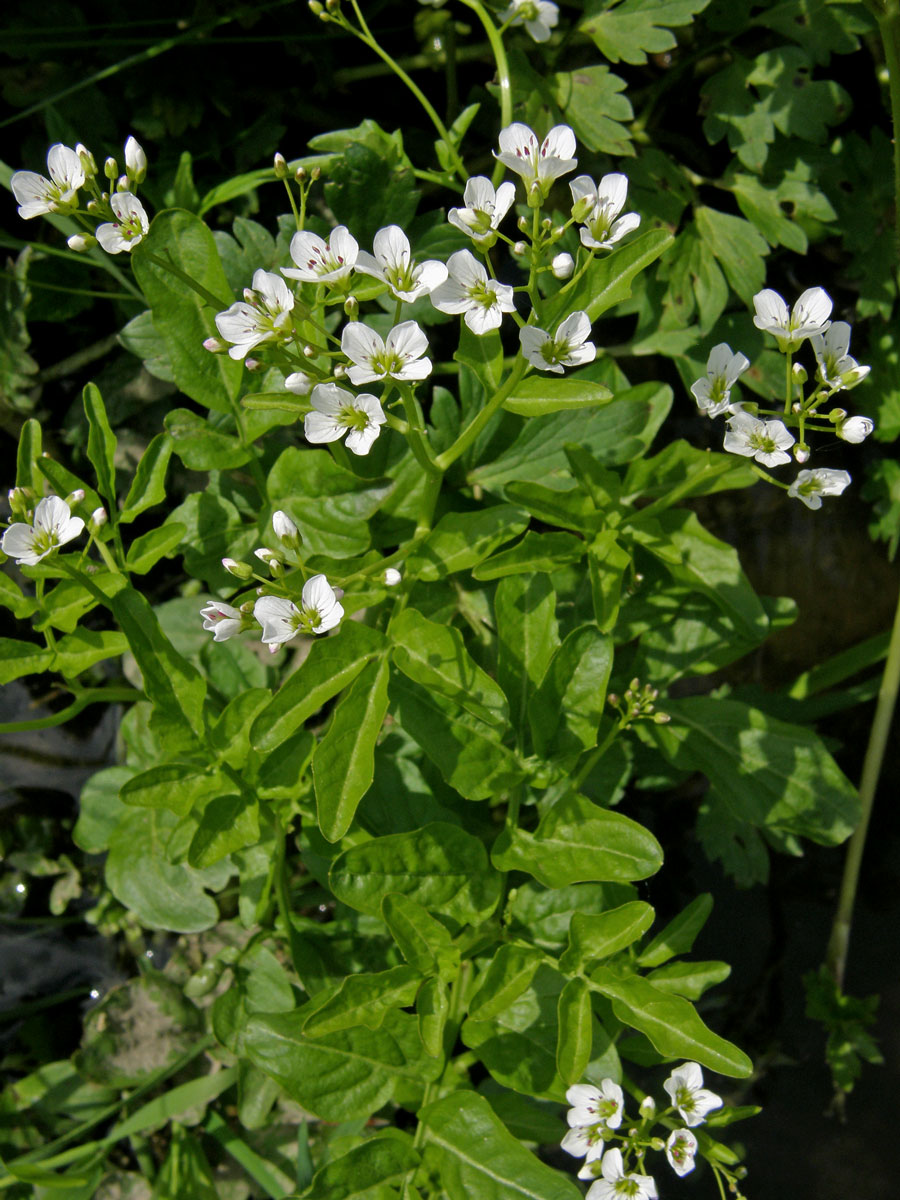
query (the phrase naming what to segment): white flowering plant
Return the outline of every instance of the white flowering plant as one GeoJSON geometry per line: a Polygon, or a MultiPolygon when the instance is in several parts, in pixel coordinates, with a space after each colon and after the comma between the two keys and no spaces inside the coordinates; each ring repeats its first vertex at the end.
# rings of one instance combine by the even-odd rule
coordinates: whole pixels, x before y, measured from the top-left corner
{"type": "MultiPolygon", "coordinates": [[[[620,321],[645,315],[691,235],[644,213],[624,159],[611,163],[584,121],[513,86],[511,53],[555,53],[566,17],[545,0],[488,6],[468,0],[495,58],[499,112],[477,99],[448,125],[352,4],[352,16],[333,1],[309,7],[337,32],[371,47],[421,104],[437,136],[433,161],[421,161],[374,122],[312,138],[309,154],[222,184],[211,200],[149,211],[138,196],[154,169],[135,137],[100,170],[87,147],[51,146],[46,176],[20,170],[10,180],[21,218],[65,218],[72,254],[115,256],[142,303],[120,340],[178,395],[132,470],[99,386],[84,387],[84,479],[62,464],[36,419],[23,422],[2,552],[8,561],[0,602],[34,632],[2,643],[6,679],[48,674],[69,703],[16,729],[62,724],[92,705],[122,705],[122,758],[87,782],[73,839],[84,853],[104,856],[105,903],[120,927],[201,939],[203,954],[175,989],[191,1047],[148,1079],[107,1071],[121,993],[114,989],[89,1013],[74,1071],[121,1091],[180,1079],[151,1112],[139,1107],[71,1155],[34,1172],[25,1150],[8,1164],[11,1179],[55,1187],[110,1174],[110,1148],[201,1107],[203,1139],[171,1127],[159,1176],[170,1186],[186,1156],[215,1195],[203,1140],[234,1159],[249,1195],[331,1197],[362,1193],[407,1200],[580,1196],[566,1168],[575,1157],[590,1200],[671,1195],[695,1167],[738,1196],[745,1169],[718,1131],[759,1110],[740,1101],[753,1064],[725,1034],[737,1023],[703,996],[729,976],[728,963],[689,958],[713,905],[706,891],[676,910],[650,890],[669,849],[640,792],[702,775],[708,782],[693,818],[702,848],[747,883],[765,874],[768,852],[844,842],[859,814],[856,791],[815,732],[739,695],[710,694],[710,679],[795,618],[792,602],[757,596],[733,549],[707,529],[690,502],[766,480],[784,490],[784,510],[807,519],[851,483],[844,466],[810,464],[789,480],[772,473],[809,460],[815,435],[835,435],[839,464],[874,430],[871,418],[829,406],[869,374],[850,355],[850,330],[821,286],[807,288],[792,308],[771,288],[755,291],[753,326],[785,354],[784,394],[776,397],[731,333],[714,342],[698,378],[686,352],[677,365],[700,414],[725,425],[721,452],[662,433],[676,393],[613,345],[620,321]],[[217,200],[263,187],[285,198],[273,226],[241,216],[226,230],[205,219],[217,200]],[[257,1131],[302,1113],[297,1179],[257,1131]],[[667,1105],[644,1090],[664,1070],[667,1105]],[[724,1098],[704,1087],[703,1070],[722,1076],[724,1098]],[[810,375],[793,359],[810,344],[810,375]]],[[[126,986],[139,997],[174,975],[146,973],[126,986]]],[[[700,347],[713,321],[678,344],[700,347]]]]}

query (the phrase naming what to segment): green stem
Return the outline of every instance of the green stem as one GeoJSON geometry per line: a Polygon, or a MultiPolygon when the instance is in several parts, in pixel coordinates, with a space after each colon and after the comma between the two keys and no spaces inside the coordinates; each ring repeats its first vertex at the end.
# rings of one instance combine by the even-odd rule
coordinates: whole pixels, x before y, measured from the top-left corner
{"type": "Polygon", "coordinates": [[[75,717],[85,708],[94,703],[121,703],[134,702],[144,699],[143,692],[128,687],[98,687],[82,691],[71,704],[59,712],[47,717],[0,724],[0,735],[10,733],[24,732],[55,727],[64,724],[75,717]]]}
{"type": "Polygon", "coordinates": [[[145,249],[143,251],[143,256],[180,280],[218,312],[226,310],[233,303],[233,299],[223,299],[214,295],[169,259],[164,258],[145,249]]]}
{"type": "MultiPolygon", "coordinates": [[[[35,587],[35,596],[38,612],[43,614],[43,607],[45,579],[42,577],[37,579],[35,587]]],[[[55,652],[56,648],[56,643],[55,636],[49,623],[49,614],[44,614],[48,616],[48,623],[43,632],[47,648],[50,652],[55,652]]]]}
{"type": "Polygon", "coordinates": [[[788,350],[785,355],[786,361],[785,397],[784,406],[784,415],[789,414],[791,410],[792,394],[792,353],[788,350]]]}
{"type": "MultiPolygon", "coordinates": [[[[494,24],[489,14],[478,0],[462,0],[478,17],[486,33],[495,60],[500,91],[501,128],[506,128],[512,121],[513,104],[511,79],[507,55],[500,32],[494,24]]],[[[493,171],[492,182],[495,188],[502,179],[505,169],[504,165],[498,161],[493,171]]]]}
{"type": "Polygon", "coordinates": [[[450,447],[436,458],[436,466],[444,473],[474,442],[495,413],[512,392],[524,375],[528,365],[524,357],[518,356],[517,361],[510,375],[482,410],[478,413],[450,447]]]}
{"type": "Polygon", "coordinates": [[[843,986],[854,906],[868,827],[878,781],[884,758],[900,684],[900,598],[899,596],[882,680],[865,756],[859,791],[861,808],[860,820],[849,842],[837,908],[826,955],[826,966],[839,988],[843,986]]]}
{"type": "Polygon", "coordinates": [[[295,221],[296,230],[300,232],[303,228],[303,222],[297,208],[292,189],[291,184],[289,179],[285,178],[283,181],[295,221]]]}
{"type": "MultiPolygon", "coordinates": [[[[873,9],[878,25],[884,50],[885,60],[888,70],[891,113],[894,133],[893,146],[895,207],[900,203],[900,3],[896,0],[886,0],[883,13],[873,9]]],[[[898,253],[900,253],[900,221],[895,221],[895,235],[898,253]]]]}
{"type": "Polygon", "coordinates": [[[593,749],[572,778],[573,790],[578,791],[587,777],[605,753],[624,726],[624,721],[620,718],[600,744],[593,749]]]}
{"type": "Polygon", "coordinates": [[[303,965],[305,957],[300,936],[293,923],[291,916],[292,908],[287,871],[286,850],[289,829],[283,827],[280,816],[275,813],[275,832],[276,854],[275,876],[276,894],[278,908],[288,941],[291,959],[295,970],[303,983],[305,975],[303,965]]]}

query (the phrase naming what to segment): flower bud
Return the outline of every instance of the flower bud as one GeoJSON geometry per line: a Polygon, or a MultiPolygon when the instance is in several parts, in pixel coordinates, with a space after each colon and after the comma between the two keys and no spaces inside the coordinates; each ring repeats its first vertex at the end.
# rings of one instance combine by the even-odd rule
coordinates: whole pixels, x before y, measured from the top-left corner
{"type": "Polygon", "coordinates": [[[104,174],[107,179],[111,181],[117,178],[119,174],[118,165],[115,158],[109,157],[105,160],[104,167],[104,174]]]}
{"type": "Polygon", "coordinates": [[[641,1102],[639,1108],[641,1117],[646,1120],[651,1119],[656,1114],[656,1103],[653,1097],[648,1094],[641,1102]]]}
{"type": "Polygon", "coordinates": [[[520,216],[517,222],[517,226],[520,232],[527,233],[530,227],[528,219],[524,216],[520,216]]]}
{"type": "Polygon", "coordinates": [[[634,677],[630,682],[629,687],[632,692],[636,692],[640,690],[640,681],[638,677],[634,677]]]}
{"type": "Polygon", "coordinates": [[[253,574],[253,568],[248,564],[236,561],[232,558],[227,557],[222,559],[222,566],[232,575],[242,580],[249,580],[253,574]]]}
{"type": "Polygon", "coordinates": [[[69,249],[77,253],[83,253],[91,249],[97,244],[97,239],[91,235],[74,234],[67,239],[67,244],[69,249]]]}
{"type": "Polygon", "coordinates": [[[326,8],[329,12],[333,12],[340,7],[340,0],[325,0],[326,4],[326,8]]]}
{"type": "Polygon", "coordinates": [[[125,154],[126,174],[129,180],[136,184],[142,183],[146,177],[147,169],[147,159],[144,150],[133,136],[129,136],[125,144],[124,150],[125,154]]]}
{"type": "Polygon", "coordinates": [[[855,444],[860,443],[873,432],[875,426],[871,419],[861,416],[854,416],[839,423],[836,430],[838,437],[848,442],[855,444]]]}
{"type": "Polygon", "coordinates": [[[108,516],[105,508],[101,506],[94,510],[89,520],[89,531],[95,533],[101,529],[108,521],[108,516]]]}
{"type": "Polygon", "coordinates": [[[294,176],[295,181],[299,184],[305,184],[308,178],[308,173],[304,167],[302,165],[296,169],[294,176]]]}
{"type": "Polygon", "coordinates": [[[555,278],[562,280],[568,279],[572,274],[574,270],[574,260],[571,254],[564,252],[556,255],[551,262],[551,271],[555,278]]]}
{"type": "Polygon", "coordinates": [[[285,378],[284,384],[286,389],[298,395],[307,395],[311,390],[315,381],[313,377],[304,372],[293,372],[285,378]]]}
{"type": "Polygon", "coordinates": [[[397,586],[401,581],[402,577],[400,571],[393,567],[385,568],[384,575],[384,584],[389,587],[397,586]]]}
{"type": "Polygon", "coordinates": [[[536,179],[529,187],[526,199],[528,207],[533,208],[540,208],[544,198],[543,191],[539,182],[536,179]]]}
{"type": "Polygon", "coordinates": [[[333,369],[334,379],[342,379],[346,375],[347,369],[346,365],[341,363],[336,363],[333,369]]]}
{"type": "Polygon", "coordinates": [[[571,211],[571,215],[576,223],[581,223],[587,220],[594,208],[594,199],[590,196],[581,196],[573,205],[571,211]]]}
{"type": "Polygon", "coordinates": [[[70,509],[74,508],[78,504],[84,500],[85,496],[85,491],[81,487],[73,491],[65,498],[65,502],[70,509]]]}
{"type": "Polygon", "coordinates": [[[522,241],[517,241],[512,248],[512,254],[517,257],[522,257],[528,252],[528,247],[526,243],[522,241]]]}
{"type": "Polygon", "coordinates": [[[828,414],[828,420],[836,424],[843,422],[847,417],[847,412],[842,408],[833,408],[828,414]]]}
{"type": "Polygon", "coordinates": [[[29,497],[26,489],[20,487],[16,487],[8,491],[8,500],[11,510],[12,515],[27,521],[27,517],[30,507],[29,497]]]}
{"type": "Polygon", "coordinates": [[[91,215],[99,215],[101,211],[101,207],[95,199],[90,199],[86,205],[86,211],[91,215]]]}
{"type": "Polygon", "coordinates": [[[86,179],[90,179],[96,176],[97,171],[96,162],[92,153],[82,143],[77,143],[75,147],[75,151],[80,160],[86,179]]]}
{"type": "Polygon", "coordinates": [[[352,321],[357,321],[359,313],[359,303],[355,296],[348,296],[343,305],[344,311],[347,317],[352,321]]]}
{"type": "Polygon", "coordinates": [[[802,385],[806,383],[808,378],[808,374],[805,368],[799,362],[795,362],[792,366],[792,379],[795,384],[802,385]]]}
{"type": "Polygon", "coordinates": [[[288,175],[288,168],[286,158],[279,152],[275,153],[273,163],[275,178],[281,180],[286,179],[288,175]]]}
{"type": "Polygon", "coordinates": [[[810,449],[806,444],[798,442],[792,447],[794,458],[798,463],[803,464],[807,462],[810,456],[810,449]]]}
{"type": "Polygon", "coordinates": [[[302,542],[296,525],[286,513],[278,509],[273,515],[272,521],[274,532],[286,547],[297,550],[302,542]]]}
{"type": "Polygon", "coordinates": [[[250,357],[246,357],[244,360],[244,364],[246,369],[251,372],[257,372],[264,369],[265,364],[260,360],[250,357]]]}
{"type": "Polygon", "coordinates": [[[311,345],[307,344],[303,348],[302,352],[304,356],[311,359],[317,357],[317,351],[315,347],[311,345]]]}
{"type": "Polygon", "coordinates": [[[126,175],[121,175],[116,182],[116,192],[120,193],[130,191],[131,185],[126,175]]]}
{"type": "Polygon", "coordinates": [[[653,714],[653,722],[656,724],[665,724],[671,722],[671,717],[669,714],[662,712],[657,712],[653,714]]]}
{"type": "Polygon", "coordinates": [[[202,345],[205,350],[212,353],[225,353],[228,348],[228,343],[217,337],[211,336],[203,341],[202,345]]]}
{"type": "Polygon", "coordinates": [[[611,705],[609,706],[616,707],[619,705],[620,699],[618,695],[614,693],[609,693],[607,697],[607,703],[611,705]]]}
{"type": "Polygon", "coordinates": [[[319,16],[324,10],[324,5],[318,1],[320,0],[309,0],[308,7],[314,16],[319,16]]]}
{"type": "Polygon", "coordinates": [[[313,182],[317,181],[321,175],[321,168],[318,166],[314,166],[310,173],[310,177],[313,182]]]}
{"type": "Polygon", "coordinates": [[[656,1151],[661,1151],[665,1149],[665,1143],[663,1139],[655,1136],[650,1143],[652,1149],[656,1151]]]}
{"type": "Polygon", "coordinates": [[[541,223],[541,227],[544,232],[549,232],[552,228],[552,221],[549,217],[545,217],[541,223]]]}

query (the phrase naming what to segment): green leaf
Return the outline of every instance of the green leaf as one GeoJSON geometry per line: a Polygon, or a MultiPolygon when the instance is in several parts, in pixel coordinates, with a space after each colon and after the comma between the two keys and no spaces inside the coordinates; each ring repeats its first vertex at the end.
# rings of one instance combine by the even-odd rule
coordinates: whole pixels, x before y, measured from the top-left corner
{"type": "Polygon", "coordinates": [[[18,584],[7,574],[0,570],[0,604],[11,611],[15,618],[21,620],[32,616],[38,606],[34,598],[25,596],[18,584]]]}
{"type": "Polygon", "coordinates": [[[818,736],[809,729],[779,721],[760,710],[734,700],[693,697],[665,703],[672,724],[652,727],[656,741],[668,760],[681,769],[703,771],[709,778],[714,801],[743,821],[786,834],[805,837],[824,845],[837,845],[851,835],[858,818],[859,804],[856,789],[841,771],[818,736]]]}
{"type": "Polygon", "coordinates": [[[596,258],[575,284],[561,295],[547,303],[542,318],[546,326],[554,328],[570,312],[578,310],[586,311],[592,323],[612,307],[631,296],[631,285],[635,277],[667,251],[674,241],[673,235],[664,229],[652,230],[616,249],[606,257],[596,258]]]}
{"type": "Polygon", "coordinates": [[[313,1011],[303,1025],[304,1036],[319,1037],[352,1027],[362,1025],[371,1030],[380,1028],[389,1012],[412,1005],[422,980],[422,974],[411,965],[405,964],[377,973],[362,973],[345,977],[333,996],[313,1011]]]}
{"type": "Polygon", "coordinates": [[[567,1176],[541,1162],[508,1131],[484,1098],[469,1091],[456,1091],[421,1110],[419,1114],[428,1144],[437,1148],[441,1182],[449,1200],[546,1200],[580,1200],[581,1192],[567,1176]]]}
{"type": "Polygon", "coordinates": [[[546,757],[556,757],[579,752],[595,745],[606,702],[606,690],[612,665],[613,649],[612,639],[592,625],[585,625],[571,632],[554,654],[543,678],[530,703],[529,716],[534,744],[539,753],[546,757]]]}
{"type": "Polygon", "coordinates": [[[655,915],[652,907],[641,901],[633,901],[601,914],[575,913],[571,922],[567,949],[559,961],[560,970],[572,974],[582,970],[589,964],[601,959],[610,957],[632,944],[651,926],[655,915]]]}
{"type": "Polygon", "coordinates": [[[627,572],[632,562],[632,554],[619,544],[615,530],[609,529],[599,533],[589,546],[588,563],[595,619],[599,628],[605,633],[612,631],[616,624],[620,610],[622,590],[627,572]]]}
{"type": "Polygon", "coordinates": [[[491,915],[500,899],[500,877],[489,870],[487,853],[481,841],[457,826],[435,821],[418,830],[377,838],[347,849],[334,860],[328,878],[336,898],[358,911],[379,916],[383,898],[394,891],[408,896],[430,911],[437,911],[456,927],[469,923],[477,924],[491,915]]]}
{"type": "Polygon", "coordinates": [[[393,643],[393,662],[409,678],[451,700],[488,724],[501,726],[505,724],[509,715],[506,699],[499,685],[476,664],[467,651],[461,634],[456,628],[431,622],[415,609],[408,607],[390,622],[389,635],[393,643]]]}
{"type": "Polygon", "coordinates": [[[117,505],[115,475],[115,462],[116,440],[109,423],[101,393],[94,383],[89,383],[83,390],[83,404],[89,427],[87,447],[87,455],[95,470],[100,494],[109,506],[114,519],[117,512],[117,505]]]}
{"type": "Polygon", "coordinates": [[[576,976],[568,981],[559,997],[557,1015],[559,1030],[556,1056],[557,1072],[565,1084],[570,1085],[580,1082],[591,1058],[593,1038],[593,1019],[590,989],[584,978],[576,976]]]}
{"type": "Polygon", "coordinates": [[[203,340],[216,333],[213,317],[230,306],[233,301],[211,232],[200,218],[190,213],[175,209],[157,213],[146,236],[131,256],[135,276],[151,309],[154,326],[165,342],[175,379],[181,391],[196,401],[219,412],[230,413],[238,397],[244,365],[223,354],[211,354],[202,349],[203,340]],[[209,296],[202,296],[179,276],[165,267],[164,262],[170,262],[174,269],[193,279],[209,296]]]}
{"type": "Polygon", "coordinates": [[[503,348],[499,333],[496,329],[480,335],[474,334],[463,321],[461,328],[459,347],[453,356],[455,360],[471,368],[477,378],[484,388],[488,397],[499,388],[503,370],[503,348]]]}
{"type": "Polygon", "coordinates": [[[555,74],[552,78],[553,97],[574,132],[579,143],[583,143],[588,149],[616,156],[634,155],[631,134],[624,123],[633,120],[633,108],[623,92],[627,85],[624,79],[612,73],[607,65],[581,67],[575,71],[555,74]]]}
{"type": "Polygon", "coordinates": [[[700,236],[711,248],[732,288],[746,304],[751,304],[753,295],[764,287],[766,274],[764,259],[769,253],[769,247],[765,239],[750,222],[744,219],[703,206],[695,208],[695,219],[700,236]]]}
{"type": "Polygon", "coordinates": [[[329,700],[351,683],[367,663],[383,652],[386,642],[383,635],[369,627],[353,621],[344,621],[339,631],[334,635],[316,640],[311,646],[307,657],[254,720],[250,735],[251,744],[257,750],[268,754],[294,733],[329,700]]]}
{"type": "Polygon", "coordinates": [[[0,684],[6,684],[18,678],[32,674],[37,674],[49,668],[54,659],[53,652],[40,644],[7,638],[0,638],[0,684]]]}
{"type": "Polygon", "coordinates": [[[423,687],[395,674],[391,678],[390,691],[394,714],[401,726],[421,747],[437,767],[448,784],[470,800],[483,800],[514,785],[522,779],[523,774],[511,751],[500,743],[504,730],[484,723],[451,702],[423,687]]]}
{"type": "Polygon", "coordinates": [[[329,1122],[367,1118],[390,1100],[398,1080],[406,1080],[418,1086],[433,1074],[434,1060],[424,1057],[414,1017],[393,1011],[377,1031],[360,1025],[318,1038],[306,1037],[302,1028],[309,1014],[302,1009],[291,1013],[252,1015],[243,1030],[243,1047],[246,1055],[309,1112],[329,1122]]]}
{"type": "Polygon", "coordinates": [[[581,410],[605,404],[612,400],[614,394],[603,384],[575,378],[548,378],[543,375],[532,375],[520,382],[503,404],[503,409],[525,417],[537,417],[568,409],[581,410]]]}
{"type": "MultiPolygon", "coordinates": [[[[513,482],[506,485],[504,489],[506,495],[541,521],[586,533],[594,533],[604,523],[604,515],[597,512],[592,500],[583,488],[577,487],[564,490],[560,487],[545,487],[537,483],[513,482]]],[[[526,537],[539,537],[530,530],[526,537]]],[[[552,566],[550,573],[558,568],[552,566]]],[[[580,541],[583,550],[584,542],[580,541]]]]}
{"type": "Polygon", "coordinates": [[[126,565],[131,572],[140,575],[146,574],[162,558],[170,555],[181,543],[187,531],[185,526],[177,522],[167,523],[138,537],[130,544],[126,557],[126,565]]]}
{"type": "Polygon", "coordinates": [[[591,986],[612,1001],[614,1014],[625,1024],[643,1033],[658,1052],[666,1057],[693,1060],[724,1075],[743,1078],[749,1076],[752,1070],[752,1063],[742,1051],[708,1029],[690,1002],[678,996],[670,995],[638,975],[622,979],[609,968],[601,966],[593,971],[590,977],[591,986]]]}
{"type": "Polygon", "coordinates": [[[247,794],[233,794],[217,795],[206,803],[188,850],[187,859],[191,866],[197,868],[207,868],[217,863],[231,853],[254,845],[260,840],[259,803],[247,794]]]}
{"type": "Polygon", "coordinates": [[[423,974],[437,973],[445,962],[458,964],[459,951],[452,947],[450,935],[446,928],[423,907],[409,896],[402,893],[389,893],[382,899],[381,914],[402,955],[410,965],[423,974]]]}
{"type": "Polygon", "coordinates": [[[125,653],[128,648],[127,638],[117,631],[102,631],[79,628],[64,636],[57,644],[53,667],[67,678],[74,678],[85,670],[99,662],[125,653]]]}
{"type": "Polygon", "coordinates": [[[450,1008],[449,987],[441,977],[432,977],[423,983],[416,998],[416,1010],[419,1034],[426,1053],[435,1058],[441,1055],[443,1048],[443,1037],[450,1008]]]}
{"type": "Polygon", "coordinates": [[[153,325],[152,312],[148,308],[126,323],[119,331],[118,340],[123,347],[142,361],[146,371],[155,378],[171,383],[175,383],[175,377],[169,357],[166,343],[153,325]]]}
{"type": "Polygon", "coordinates": [[[420,1159],[409,1138],[392,1128],[382,1135],[369,1138],[346,1153],[333,1158],[315,1173],[309,1189],[303,1193],[305,1200],[384,1200],[397,1194],[390,1185],[399,1185],[408,1174],[416,1168],[420,1159]]]}
{"type": "Polygon", "coordinates": [[[658,870],[663,860],[662,849],[651,833],[642,826],[621,814],[601,808],[580,795],[570,795],[559,802],[543,816],[534,834],[521,830],[500,833],[490,854],[493,865],[500,871],[524,870],[550,888],[563,887],[570,883],[598,881],[627,882],[648,877],[658,870]]]}
{"type": "Polygon", "coordinates": [[[502,1014],[530,985],[538,969],[546,959],[539,950],[525,944],[509,942],[501,945],[486,968],[478,977],[476,990],[469,1003],[468,1012],[472,1019],[481,1021],[489,1020],[502,1014]]]}
{"type": "Polygon", "coordinates": [[[319,829],[328,841],[337,842],[349,829],[359,803],[371,785],[374,775],[374,750],[387,711],[389,667],[387,657],[366,664],[338,703],[328,729],[314,751],[312,765],[319,829]]]}
{"type": "Polygon", "coordinates": [[[579,28],[593,40],[605,58],[614,63],[622,61],[638,65],[646,64],[648,54],[660,54],[673,49],[677,44],[671,28],[691,24],[695,14],[706,9],[711,0],[628,0],[618,3],[614,1],[601,11],[584,19],[579,28]]]}
{"type": "Polygon", "coordinates": [[[727,979],[732,971],[730,965],[724,962],[714,961],[710,962],[691,962],[669,963],[650,972],[647,977],[658,989],[676,994],[692,1001],[698,1000],[711,987],[727,979]]]}
{"type": "Polygon", "coordinates": [[[507,550],[500,551],[473,569],[472,575],[479,580],[491,580],[518,574],[530,574],[536,572],[550,573],[569,563],[579,561],[586,551],[583,540],[567,533],[538,533],[528,529],[520,542],[507,550]]]}
{"type": "Polygon", "coordinates": [[[448,513],[443,516],[421,544],[410,554],[407,565],[408,572],[424,581],[433,581],[462,570],[470,569],[485,559],[500,545],[519,535],[527,528],[528,519],[519,509],[507,504],[500,504],[465,513],[448,513]]]}
{"type": "Polygon", "coordinates": [[[250,748],[249,739],[252,720],[271,699],[271,692],[265,687],[252,687],[242,680],[242,686],[249,690],[239,690],[221,713],[210,731],[209,744],[221,761],[234,768],[241,768],[246,761],[250,748]]]}
{"type": "Polygon", "coordinates": [[[509,698],[513,725],[520,737],[524,737],[529,705],[559,643],[556,615],[556,594],[548,575],[515,575],[502,580],[495,593],[494,606],[498,645],[498,675],[501,685],[509,698]]]}
{"type": "Polygon", "coordinates": [[[228,780],[218,772],[210,773],[195,764],[172,762],[156,766],[133,776],[124,783],[120,792],[120,798],[123,803],[144,808],[166,809],[180,816],[187,815],[196,802],[222,792],[228,787],[228,780]]]}
{"type": "Polygon", "coordinates": [[[40,479],[35,477],[35,468],[42,454],[42,434],[40,422],[31,417],[23,423],[19,436],[17,451],[16,486],[31,489],[40,492],[41,488],[40,479]]]}
{"type": "Polygon", "coordinates": [[[84,784],[79,801],[79,815],[72,834],[73,840],[79,848],[90,854],[100,854],[108,848],[109,840],[120,820],[127,812],[119,798],[120,787],[136,773],[133,767],[115,766],[98,771],[84,784]]]}
{"type": "Polygon", "coordinates": [[[676,956],[690,951],[696,938],[709,916],[713,906],[713,896],[709,893],[702,893],[693,900],[652,939],[638,957],[637,962],[643,967],[656,967],[676,956]]]}
{"type": "Polygon", "coordinates": [[[171,438],[166,434],[162,433],[154,437],[145,450],[137,467],[134,479],[125,500],[123,508],[119,515],[119,523],[129,523],[146,510],[164,501],[166,497],[165,478],[173,447],[171,438]]]}
{"type": "Polygon", "coordinates": [[[166,415],[164,424],[167,432],[172,440],[173,449],[187,468],[191,470],[201,471],[233,469],[246,463],[252,456],[252,450],[244,446],[235,435],[212,428],[205,419],[185,409],[174,409],[166,415]]]}

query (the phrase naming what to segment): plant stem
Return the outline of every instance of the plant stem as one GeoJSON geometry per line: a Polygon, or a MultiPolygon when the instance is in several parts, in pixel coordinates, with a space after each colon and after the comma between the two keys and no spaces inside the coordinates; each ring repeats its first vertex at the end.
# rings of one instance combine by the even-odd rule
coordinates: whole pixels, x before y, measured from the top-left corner
{"type": "MultiPolygon", "coordinates": [[[[487,35],[495,61],[500,89],[501,121],[501,128],[507,127],[512,121],[513,104],[511,79],[508,60],[501,35],[488,13],[478,0],[461,0],[478,16],[487,35]]],[[[504,165],[498,161],[495,165],[491,182],[495,188],[502,179],[505,169],[504,165]]]]}
{"type": "Polygon", "coordinates": [[[494,414],[502,405],[520,381],[528,366],[525,359],[519,356],[512,372],[484,408],[478,413],[450,447],[437,457],[436,464],[441,471],[446,471],[473,443],[494,414]]]}
{"type": "MultiPolygon", "coordinates": [[[[889,78],[890,105],[894,134],[893,145],[895,205],[900,202],[900,2],[896,0],[885,0],[883,11],[869,5],[877,21],[882,41],[889,78]]],[[[900,253],[900,221],[895,221],[895,235],[898,253],[900,253]]]]}
{"type": "Polygon", "coordinates": [[[865,757],[859,791],[861,807],[860,820],[849,842],[837,908],[826,955],[826,966],[838,987],[842,989],[846,965],[853,912],[868,827],[879,776],[884,758],[900,684],[900,595],[898,600],[888,653],[865,757]]]}
{"type": "Polygon", "coordinates": [[[0,724],[0,735],[9,733],[24,732],[55,727],[63,724],[74,718],[85,708],[94,703],[121,703],[134,702],[144,699],[144,693],[135,689],[126,687],[99,687],[86,690],[77,695],[73,703],[57,713],[47,717],[0,724]]]}

